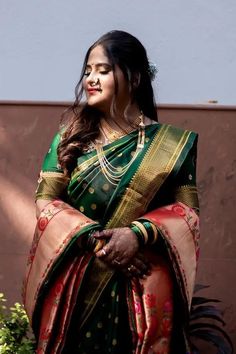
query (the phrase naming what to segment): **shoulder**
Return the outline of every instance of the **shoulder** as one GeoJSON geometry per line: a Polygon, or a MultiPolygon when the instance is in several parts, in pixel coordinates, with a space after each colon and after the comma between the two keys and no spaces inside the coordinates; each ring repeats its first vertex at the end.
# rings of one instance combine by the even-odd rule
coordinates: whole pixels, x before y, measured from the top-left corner
{"type": "Polygon", "coordinates": [[[61,130],[57,132],[56,132],[53,137],[51,141],[51,145],[50,148],[54,150],[57,149],[57,148],[59,144],[62,139],[63,131],[61,130]]]}
{"type": "Polygon", "coordinates": [[[183,137],[196,141],[197,141],[198,137],[198,133],[197,132],[185,129],[169,124],[158,123],[158,131],[166,132],[166,133],[169,137],[169,138],[179,139],[183,139],[183,137]]]}
{"type": "Polygon", "coordinates": [[[196,135],[199,135],[196,132],[182,128],[183,127],[178,127],[170,124],[160,123],[158,123],[158,126],[169,130],[170,132],[174,133],[176,132],[184,134],[189,133],[196,135]]]}

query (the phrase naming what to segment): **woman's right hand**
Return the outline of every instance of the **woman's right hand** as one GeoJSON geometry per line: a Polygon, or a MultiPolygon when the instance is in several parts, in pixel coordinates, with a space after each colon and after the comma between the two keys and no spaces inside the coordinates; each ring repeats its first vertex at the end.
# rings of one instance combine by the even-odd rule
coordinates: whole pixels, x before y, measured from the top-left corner
{"type": "Polygon", "coordinates": [[[142,278],[147,276],[151,274],[151,268],[150,261],[149,263],[143,253],[139,252],[132,258],[132,259],[129,265],[120,269],[127,277],[137,277],[142,278]]]}
{"type": "Polygon", "coordinates": [[[94,232],[94,238],[100,241],[104,241],[108,240],[108,242],[101,248],[97,252],[95,251],[96,256],[109,265],[114,268],[121,271],[129,277],[142,277],[146,276],[150,274],[150,264],[147,260],[143,253],[138,250],[138,242],[136,236],[130,228],[125,227],[121,228],[108,229],[100,231],[94,232]]]}

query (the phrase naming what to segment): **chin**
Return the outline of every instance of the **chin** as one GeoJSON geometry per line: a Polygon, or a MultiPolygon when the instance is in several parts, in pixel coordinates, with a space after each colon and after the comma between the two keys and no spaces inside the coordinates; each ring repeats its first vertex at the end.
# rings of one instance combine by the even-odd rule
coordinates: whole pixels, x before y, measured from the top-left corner
{"type": "MultiPolygon", "coordinates": [[[[107,108],[107,104],[106,104],[103,102],[89,99],[87,101],[87,105],[91,107],[96,108],[102,111],[106,110],[107,108]]],[[[110,105],[109,108],[110,110],[110,105]]]]}

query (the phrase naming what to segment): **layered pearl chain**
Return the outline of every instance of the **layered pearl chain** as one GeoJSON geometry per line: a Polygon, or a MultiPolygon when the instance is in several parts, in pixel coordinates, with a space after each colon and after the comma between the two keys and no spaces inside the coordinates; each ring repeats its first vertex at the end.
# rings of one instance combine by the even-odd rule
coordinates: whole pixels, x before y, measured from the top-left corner
{"type": "MultiPolygon", "coordinates": [[[[119,182],[122,176],[123,176],[134,161],[144,146],[145,136],[145,125],[143,121],[144,117],[142,111],[138,118],[140,122],[138,125],[139,129],[136,149],[131,160],[124,166],[120,167],[116,167],[111,164],[105,155],[103,148],[103,142],[96,140],[94,145],[96,150],[101,170],[106,178],[111,184],[116,186],[119,182]]],[[[128,131],[114,132],[106,121],[105,126],[103,121],[103,126],[100,127],[102,133],[106,141],[110,142],[115,140],[129,133],[133,130],[131,126],[128,131]]]]}

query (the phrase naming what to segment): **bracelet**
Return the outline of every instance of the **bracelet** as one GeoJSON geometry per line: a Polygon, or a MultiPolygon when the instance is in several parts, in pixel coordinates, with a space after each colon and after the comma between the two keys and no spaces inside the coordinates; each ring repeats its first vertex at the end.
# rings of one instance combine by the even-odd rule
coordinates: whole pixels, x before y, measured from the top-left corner
{"type": "Polygon", "coordinates": [[[100,250],[105,246],[106,242],[105,240],[96,240],[95,238],[96,244],[96,245],[94,249],[93,250],[94,253],[98,252],[100,250]]]}
{"type": "Polygon", "coordinates": [[[155,244],[158,238],[158,231],[155,225],[149,221],[143,220],[139,219],[139,221],[133,221],[130,226],[131,230],[135,233],[138,239],[140,245],[143,246],[149,244],[155,244]]]}
{"type": "Polygon", "coordinates": [[[144,246],[145,242],[144,241],[143,233],[141,231],[136,225],[132,224],[131,223],[130,228],[135,234],[138,240],[139,246],[142,246],[140,247],[144,246]]]}
{"type": "Polygon", "coordinates": [[[147,244],[148,240],[148,233],[145,227],[141,222],[137,221],[133,221],[131,224],[131,229],[134,225],[139,230],[138,234],[140,235],[141,233],[142,237],[142,242],[144,245],[147,244]]]}
{"type": "Polygon", "coordinates": [[[150,243],[152,244],[156,243],[158,236],[158,231],[156,227],[151,223],[150,222],[151,229],[152,227],[153,235],[153,241],[150,243]]]}
{"type": "Polygon", "coordinates": [[[88,235],[86,241],[86,243],[85,248],[91,251],[94,250],[94,249],[96,246],[97,241],[96,240],[93,236],[93,233],[96,231],[92,230],[91,230],[88,235]]]}
{"type": "Polygon", "coordinates": [[[106,241],[104,240],[97,240],[93,235],[97,230],[98,229],[93,229],[86,235],[85,234],[78,243],[79,246],[84,249],[90,251],[96,252],[100,250],[105,245],[106,241]]]}

